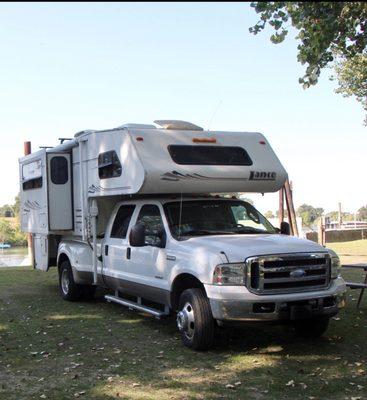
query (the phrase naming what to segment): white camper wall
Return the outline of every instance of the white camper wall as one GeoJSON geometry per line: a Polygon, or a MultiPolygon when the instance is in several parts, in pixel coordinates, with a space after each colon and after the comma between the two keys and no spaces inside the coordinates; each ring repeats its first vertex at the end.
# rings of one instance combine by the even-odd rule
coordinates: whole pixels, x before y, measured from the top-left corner
{"type": "MultiPolygon", "coordinates": [[[[268,142],[261,133],[241,132],[229,132],[185,131],[156,129],[125,128],[109,131],[91,132],[86,134],[86,140],[87,180],[84,185],[89,197],[101,197],[134,194],[193,193],[228,192],[257,192],[261,193],[278,191],[284,184],[287,174],[268,142]],[[168,149],[171,145],[178,146],[184,145],[193,148],[204,146],[204,150],[212,148],[226,148],[230,147],[245,150],[250,158],[251,163],[247,165],[205,165],[205,162],[190,165],[190,163],[178,163],[173,160],[168,149]],[[115,152],[114,158],[120,162],[121,170],[113,177],[105,178],[100,176],[99,164],[99,158],[108,152],[115,152]]],[[[100,165],[107,165],[110,161],[102,159],[100,165]]]]}
{"type": "Polygon", "coordinates": [[[24,232],[42,234],[48,234],[48,209],[47,186],[47,175],[46,154],[46,150],[42,149],[19,160],[20,176],[20,196],[21,230],[24,232]]]}
{"type": "Polygon", "coordinates": [[[87,148],[87,191],[89,197],[98,197],[120,195],[134,194],[138,193],[144,181],[145,173],[142,164],[132,143],[131,138],[125,129],[118,130],[92,133],[88,135],[87,148]],[[99,175],[98,160],[99,156],[108,152],[115,152],[121,164],[121,172],[120,176],[105,179],[101,179],[99,175]]]}

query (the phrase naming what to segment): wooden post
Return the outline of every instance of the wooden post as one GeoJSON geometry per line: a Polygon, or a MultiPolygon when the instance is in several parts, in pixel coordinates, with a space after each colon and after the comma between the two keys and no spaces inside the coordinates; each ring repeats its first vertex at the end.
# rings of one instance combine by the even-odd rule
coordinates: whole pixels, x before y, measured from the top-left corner
{"type": "Polygon", "coordinates": [[[284,188],[281,188],[279,191],[279,210],[278,214],[279,222],[279,226],[284,220],[284,188]]]}
{"type": "Polygon", "coordinates": [[[324,219],[322,216],[319,221],[318,228],[318,243],[323,246],[325,245],[325,232],[324,219]]]}
{"type": "Polygon", "coordinates": [[[287,205],[289,222],[292,228],[292,234],[296,236],[299,236],[298,228],[297,226],[296,215],[293,202],[293,197],[291,187],[288,179],[287,179],[284,186],[285,192],[286,201],[287,205]]]}
{"type": "MultiPolygon", "coordinates": [[[[34,266],[33,247],[33,239],[31,234],[29,232],[27,235],[28,254],[28,256],[31,262],[32,266],[34,266]]],[[[24,141],[24,154],[25,156],[31,154],[31,143],[30,141],[26,141],[25,143],[24,141]]]]}

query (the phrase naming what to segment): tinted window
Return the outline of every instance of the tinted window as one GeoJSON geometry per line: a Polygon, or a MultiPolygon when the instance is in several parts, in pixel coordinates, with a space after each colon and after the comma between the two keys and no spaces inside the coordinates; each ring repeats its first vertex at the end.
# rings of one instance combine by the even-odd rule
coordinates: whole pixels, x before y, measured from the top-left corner
{"type": "Polygon", "coordinates": [[[38,177],[40,178],[31,179],[27,181],[23,182],[22,187],[23,185],[23,190],[27,190],[41,188],[42,186],[42,181],[43,183],[42,177],[38,177]]]}
{"type": "Polygon", "coordinates": [[[42,176],[42,164],[41,160],[36,160],[34,161],[23,165],[22,170],[22,176],[23,180],[22,184],[23,190],[27,190],[41,188],[42,186],[43,181],[42,176]]]}
{"type": "Polygon", "coordinates": [[[127,232],[130,221],[135,208],[135,205],[128,205],[124,206],[121,206],[116,215],[112,229],[111,234],[111,238],[118,238],[122,239],[127,237],[126,236],[127,232]]]}
{"type": "Polygon", "coordinates": [[[51,180],[53,184],[60,185],[65,184],[68,180],[68,163],[66,158],[62,156],[56,156],[51,159],[50,165],[51,171],[51,180]]]}
{"type": "Polygon", "coordinates": [[[121,176],[122,171],[122,167],[119,159],[115,151],[110,151],[99,154],[98,161],[98,166],[99,178],[102,179],[117,177],[121,176]]]}
{"type": "Polygon", "coordinates": [[[183,165],[230,165],[247,166],[252,165],[252,161],[247,152],[242,147],[218,146],[201,146],[179,145],[170,145],[168,148],[171,157],[175,163],[183,165]]]}
{"type": "Polygon", "coordinates": [[[146,233],[146,243],[150,245],[156,245],[160,244],[161,240],[160,238],[160,234],[164,229],[163,223],[161,215],[159,208],[155,205],[144,205],[141,209],[138,218],[137,223],[143,223],[145,227],[146,233]]]}
{"type": "Polygon", "coordinates": [[[242,201],[234,200],[201,200],[199,201],[188,201],[167,203],[164,207],[169,225],[172,233],[175,237],[188,236],[230,234],[248,234],[275,233],[273,226],[250,204],[242,201]]]}

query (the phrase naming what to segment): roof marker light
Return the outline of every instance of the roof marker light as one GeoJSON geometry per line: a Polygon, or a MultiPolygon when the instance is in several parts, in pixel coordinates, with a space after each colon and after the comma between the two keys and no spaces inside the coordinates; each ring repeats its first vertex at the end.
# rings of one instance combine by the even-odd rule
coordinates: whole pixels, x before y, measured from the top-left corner
{"type": "Polygon", "coordinates": [[[139,136],[135,138],[137,139],[135,140],[140,141],[144,141],[144,138],[139,136]]]}
{"type": "Polygon", "coordinates": [[[263,145],[266,145],[266,142],[264,140],[260,140],[259,143],[263,145]]]}
{"type": "Polygon", "coordinates": [[[214,138],[194,138],[191,140],[195,143],[215,143],[218,141],[214,138]]]}

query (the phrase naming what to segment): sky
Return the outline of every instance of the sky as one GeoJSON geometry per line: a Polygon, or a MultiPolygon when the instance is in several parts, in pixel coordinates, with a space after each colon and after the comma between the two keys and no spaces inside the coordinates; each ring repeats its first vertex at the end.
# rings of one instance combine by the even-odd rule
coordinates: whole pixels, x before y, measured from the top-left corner
{"type": "MultiPolygon", "coordinates": [[[[112,128],[127,123],[150,123],[157,119],[182,119],[213,130],[257,131],[264,133],[286,169],[293,184],[295,207],[305,203],[331,211],[341,202],[344,211],[354,212],[367,203],[366,159],[367,143],[362,108],[355,100],[334,93],[337,84],[329,80],[331,70],[324,70],[317,86],[304,91],[298,81],[305,69],[297,61],[297,42],[293,31],[283,44],[275,45],[269,41],[270,29],[254,37],[248,29],[258,21],[258,16],[248,3],[227,3],[0,3],[0,169],[1,179],[0,204],[11,203],[19,190],[18,159],[23,153],[23,141],[30,140],[34,151],[40,146],[56,146],[58,137],[71,137],[80,130],[112,128]]],[[[250,195],[261,212],[278,208],[278,194],[250,195]]]]}

